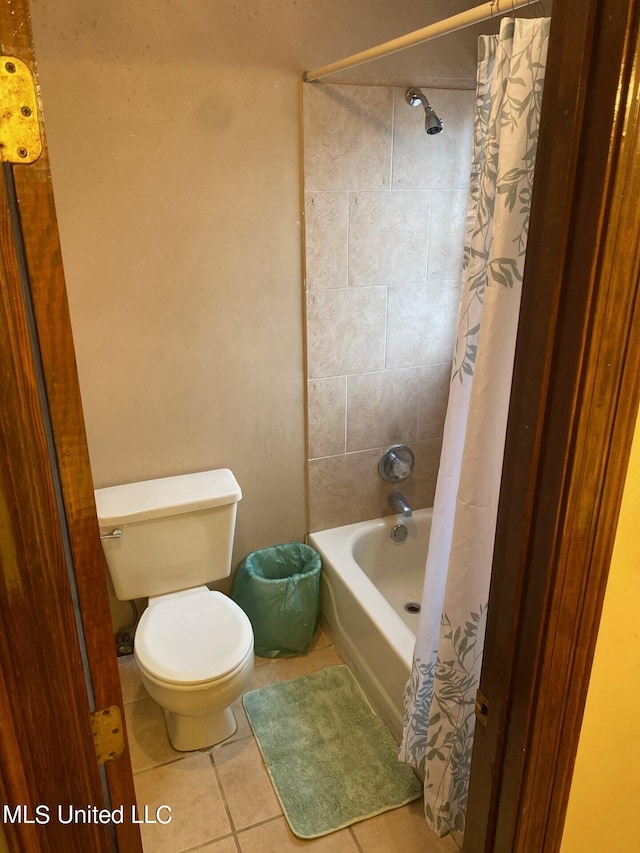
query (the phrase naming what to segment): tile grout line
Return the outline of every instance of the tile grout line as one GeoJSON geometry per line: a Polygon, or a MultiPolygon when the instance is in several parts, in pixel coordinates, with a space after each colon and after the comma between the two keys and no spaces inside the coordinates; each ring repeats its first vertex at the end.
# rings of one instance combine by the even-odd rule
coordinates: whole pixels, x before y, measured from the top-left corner
{"type": "Polygon", "coordinates": [[[237,839],[237,829],[234,822],[217,766],[215,762],[213,749],[211,749],[208,754],[216,782],[229,824],[231,832],[230,834],[234,841],[236,848],[240,849],[239,843],[237,839]]]}
{"type": "Polygon", "coordinates": [[[358,853],[365,853],[365,852],[358,839],[353,829],[353,825],[350,825],[348,828],[349,833],[353,841],[355,846],[358,853]]]}
{"type": "Polygon", "coordinates": [[[181,850],[176,853],[194,853],[207,847],[213,843],[226,840],[230,838],[233,840],[236,851],[239,851],[237,840],[233,833],[230,833],[215,839],[211,839],[204,842],[193,847],[185,848],[181,850]]]}
{"type": "Polygon", "coordinates": [[[171,765],[176,764],[189,756],[186,753],[185,755],[181,755],[176,758],[154,764],[150,766],[141,768],[137,770],[133,771],[133,776],[140,776],[157,769],[162,767],[166,767],[171,765]]]}

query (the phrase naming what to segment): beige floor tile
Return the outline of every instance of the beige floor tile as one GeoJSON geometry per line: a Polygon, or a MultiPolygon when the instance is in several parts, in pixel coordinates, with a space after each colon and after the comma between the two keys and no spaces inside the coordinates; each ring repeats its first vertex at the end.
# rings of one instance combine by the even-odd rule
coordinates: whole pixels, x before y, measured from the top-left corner
{"type": "Polygon", "coordinates": [[[149,697],[142,683],[137,665],[133,655],[127,655],[118,658],[118,662],[119,674],[124,703],[149,697]]]}
{"type": "Polygon", "coordinates": [[[325,648],[331,645],[331,642],[329,638],[323,630],[322,627],[318,627],[310,644],[309,651],[314,651],[318,649],[325,648]]]}
{"type": "MultiPolygon", "coordinates": [[[[278,681],[287,680],[311,673],[330,665],[339,665],[343,663],[329,643],[323,646],[323,637],[326,641],[326,635],[322,632],[316,634],[320,645],[318,649],[311,651],[304,655],[286,658],[264,659],[262,664],[254,670],[251,683],[248,692],[278,681]]],[[[233,705],[234,714],[238,723],[238,730],[226,743],[251,735],[252,731],[243,707],[242,698],[233,705]]]]}
{"type": "Polygon", "coordinates": [[[193,853],[201,853],[201,851],[206,851],[206,853],[238,853],[238,848],[233,838],[234,837],[228,837],[197,848],[193,853]]]}
{"type": "Polygon", "coordinates": [[[249,829],[238,834],[238,842],[241,853],[280,853],[280,851],[299,850],[305,849],[317,853],[357,853],[358,849],[348,829],[342,830],[320,838],[308,841],[304,841],[299,839],[291,833],[285,818],[279,818],[249,829]]]}
{"type": "Polygon", "coordinates": [[[136,772],[181,758],[184,754],[173,749],[169,741],[161,709],[155,701],[148,697],[134,702],[125,703],[125,717],[130,747],[132,765],[134,772],[136,772]]]}
{"type": "Polygon", "coordinates": [[[242,829],[281,814],[281,809],[255,740],[251,737],[215,747],[212,754],[235,829],[242,829]]]}
{"type": "Polygon", "coordinates": [[[144,850],[149,853],[175,853],[229,834],[231,829],[209,753],[196,753],[178,761],[137,774],[134,778],[139,813],[147,806],[150,814],[154,814],[157,806],[166,805],[171,808],[171,822],[167,824],[141,824],[144,850]]]}
{"type": "Polygon", "coordinates": [[[254,660],[262,662],[254,668],[251,681],[247,691],[257,689],[276,680],[273,671],[273,659],[256,658],[254,660]]]}
{"type": "Polygon", "coordinates": [[[242,696],[232,704],[231,709],[235,718],[237,725],[235,733],[220,744],[220,746],[251,736],[252,731],[242,704],[242,696]]]}
{"type": "Polygon", "coordinates": [[[464,833],[459,831],[453,831],[450,835],[451,839],[453,840],[458,850],[462,851],[463,847],[464,837],[464,833]]]}
{"type": "Polygon", "coordinates": [[[388,853],[395,850],[405,853],[457,853],[458,848],[450,837],[438,838],[427,826],[424,815],[422,798],[398,809],[377,816],[354,825],[352,829],[364,853],[388,853]]]}
{"type": "Polygon", "coordinates": [[[331,645],[315,651],[311,651],[304,655],[287,658],[274,659],[271,664],[273,677],[272,682],[290,679],[313,673],[327,666],[338,665],[343,663],[331,645]]]}
{"type": "MultiPolygon", "coordinates": [[[[323,648],[329,647],[331,645],[331,641],[321,626],[319,626],[316,630],[311,640],[307,653],[323,648]]],[[[270,663],[277,660],[281,660],[281,658],[263,658],[255,655],[254,662],[254,667],[270,663]]],[[[294,658],[300,657],[305,655],[296,655],[294,658]]]]}

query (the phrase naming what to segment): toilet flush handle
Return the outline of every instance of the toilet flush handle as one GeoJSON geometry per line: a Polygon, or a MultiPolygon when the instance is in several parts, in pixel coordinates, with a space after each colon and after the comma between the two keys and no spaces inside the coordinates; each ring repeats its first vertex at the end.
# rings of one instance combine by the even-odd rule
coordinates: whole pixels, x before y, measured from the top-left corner
{"type": "Polygon", "coordinates": [[[123,534],[123,530],[119,528],[115,528],[115,529],[108,533],[100,534],[100,539],[112,539],[121,538],[123,534]]]}

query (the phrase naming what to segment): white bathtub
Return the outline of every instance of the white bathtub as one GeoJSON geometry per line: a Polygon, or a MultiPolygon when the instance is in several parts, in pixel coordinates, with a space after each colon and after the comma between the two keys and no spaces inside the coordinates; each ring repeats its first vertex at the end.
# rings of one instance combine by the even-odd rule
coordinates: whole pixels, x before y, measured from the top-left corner
{"type": "Polygon", "coordinates": [[[351,667],[371,703],[387,723],[396,738],[401,739],[404,689],[410,674],[419,614],[407,611],[404,606],[419,605],[421,600],[432,509],[417,510],[408,520],[393,516],[345,526],[310,534],[309,542],[323,558],[322,609],[326,626],[339,653],[351,667]],[[391,540],[391,531],[398,522],[404,524],[409,532],[406,541],[400,545],[391,540]]]}

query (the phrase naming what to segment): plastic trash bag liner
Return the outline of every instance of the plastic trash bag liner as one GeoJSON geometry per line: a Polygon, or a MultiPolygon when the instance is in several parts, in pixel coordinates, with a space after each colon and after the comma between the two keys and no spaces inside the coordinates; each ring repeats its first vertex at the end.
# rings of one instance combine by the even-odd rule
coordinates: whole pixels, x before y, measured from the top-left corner
{"type": "Polygon", "coordinates": [[[231,597],[244,611],[250,619],[254,632],[255,654],[261,657],[272,658],[305,653],[308,649],[317,624],[320,608],[320,585],[321,557],[316,550],[297,541],[270,547],[250,553],[239,565],[234,583],[231,597]]]}

